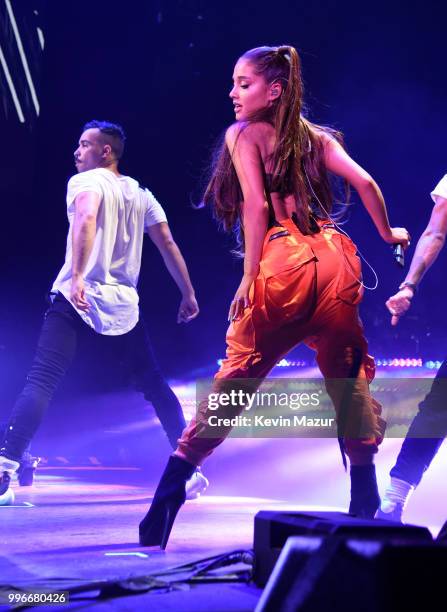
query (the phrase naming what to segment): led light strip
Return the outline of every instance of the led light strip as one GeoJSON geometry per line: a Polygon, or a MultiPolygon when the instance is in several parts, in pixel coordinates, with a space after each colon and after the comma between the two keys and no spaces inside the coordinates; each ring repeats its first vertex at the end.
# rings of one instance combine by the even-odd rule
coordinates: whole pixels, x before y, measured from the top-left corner
{"type": "Polygon", "coordinates": [[[5,0],[5,4],[7,8],[8,13],[16,40],[17,45],[20,55],[25,74],[27,81],[31,94],[37,116],[40,112],[40,108],[36,93],[30,72],[25,52],[24,51],[22,43],[10,1],[11,0],[5,0]]]}
{"type": "MultiPolygon", "coordinates": [[[[429,360],[423,362],[421,358],[380,358],[375,360],[375,364],[382,367],[417,368],[421,367],[429,369],[439,369],[442,364],[442,361],[436,360],[429,360]]],[[[276,364],[276,367],[312,367],[311,363],[304,361],[292,361],[284,358],[276,364]]],[[[220,359],[216,362],[220,367],[222,364],[224,359],[220,359]]]]}
{"type": "Polygon", "coordinates": [[[2,66],[10,91],[19,120],[21,123],[25,123],[25,118],[18,98],[17,93],[12,80],[3,52],[0,45],[0,62],[2,66]]]}

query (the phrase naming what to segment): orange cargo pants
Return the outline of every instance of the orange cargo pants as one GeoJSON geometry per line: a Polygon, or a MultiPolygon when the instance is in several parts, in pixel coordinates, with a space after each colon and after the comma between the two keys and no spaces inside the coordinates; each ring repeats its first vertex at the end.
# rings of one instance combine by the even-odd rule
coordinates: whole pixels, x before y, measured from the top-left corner
{"type": "MultiPolygon", "coordinates": [[[[231,388],[231,379],[238,379],[238,389],[242,379],[257,380],[258,386],[280,359],[299,343],[304,342],[316,351],[317,363],[325,379],[326,388],[335,408],[339,430],[344,440],[344,448],[352,464],[370,464],[383,437],[384,423],[380,416],[380,405],[370,396],[369,383],[374,376],[374,361],[367,353],[367,344],[358,314],[358,307],[362,294],[360,262],[353,242],[328,224],[322,224],[320,233],[308,236],[302,235],[292,220],[281,221],[282,228],[274,227],[268,230],[264,242],[259,274],[251,289],[250,304],[239,318],[231,323],[227,333],[227,355],[214,379],[213,392],[228,392],[231,388]],[[363,433],[359,436],[359,422],[363,433]]],[[[231,428],[227,428],[221,437],[212,437],[212,427],[208,426],[209,407],[204,400],[179,440],[175,454],[189,462],[198,465],[224,440],[231,428]]],[[[239,408],[229,416],[234,416],[244,409],[239,408]]],[[[211,413],[218,416],[221,407],[211,413]]],[[[229,417],[228,406],[224,416],[229,417]]]]}

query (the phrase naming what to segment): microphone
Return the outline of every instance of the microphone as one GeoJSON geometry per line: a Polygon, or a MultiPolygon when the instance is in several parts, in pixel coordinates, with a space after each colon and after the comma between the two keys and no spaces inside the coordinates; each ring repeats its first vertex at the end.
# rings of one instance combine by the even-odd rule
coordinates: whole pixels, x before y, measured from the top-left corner
{"type": "Polygon", "coordinates": [[[401,267],[404,267],[405,263],[404,251],[403,247],[401,243],[396,243],[398,244],[393,245],[393,255],[397,264],[401,267]]]}

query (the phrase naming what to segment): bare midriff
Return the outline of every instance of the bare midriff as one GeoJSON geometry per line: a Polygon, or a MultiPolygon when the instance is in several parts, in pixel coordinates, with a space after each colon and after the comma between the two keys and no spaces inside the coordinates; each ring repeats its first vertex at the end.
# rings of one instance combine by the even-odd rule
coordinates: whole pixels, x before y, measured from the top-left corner
{"type": "MultiPolygon", "coordinates": [[[[296,209],[295,204],[295,200],[294,196],[290,195],[291,196],[282,197],[277,193],[270,193],[271,200],[273,207],[275,218],[279,223],[288,219],[291,219],[293,214],[296,209]]],[[[241,202],[240,206],[241,208],[241,216],[243,222],[244,214],[244,202],[241,202]]],[[[266,197],[266,204],[265,202],[266,211],[268,210],[267,199],[266,197]]]]}
{"type": "Polygon", "coordinates": [[[296,212],[295,197],[291,195],[285,197],[281,197],[278,193],[273,192],[270,195],[275,215],[276,220],[280,223],[284,220],[291,218],[294,211],[296,212]]]}

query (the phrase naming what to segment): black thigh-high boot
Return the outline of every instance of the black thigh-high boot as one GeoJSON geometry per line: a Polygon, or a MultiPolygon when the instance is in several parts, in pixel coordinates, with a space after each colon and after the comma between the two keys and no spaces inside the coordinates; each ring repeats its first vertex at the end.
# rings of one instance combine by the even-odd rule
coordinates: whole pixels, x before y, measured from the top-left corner
{"type": "Polygon", "coordinates": [[[139,526],[139,537],[141,546],[154,546],[159,545],[162,549],[166,547],[173,524],[179,510],[185,501],[185,484],[191,477],[197,467],[173,454],[169,460],[158,485],[149,510],[139,526]]]}
{"type": "Polygon", "coordinates": [[[374,463],[365,465],[351,465],[350,469],[351,485],[351,499],[349,509],[349,513],[361,518],[372,519],[374,516],[380,504],[380,498],[377,485],[375,467],[374,463]]]}

